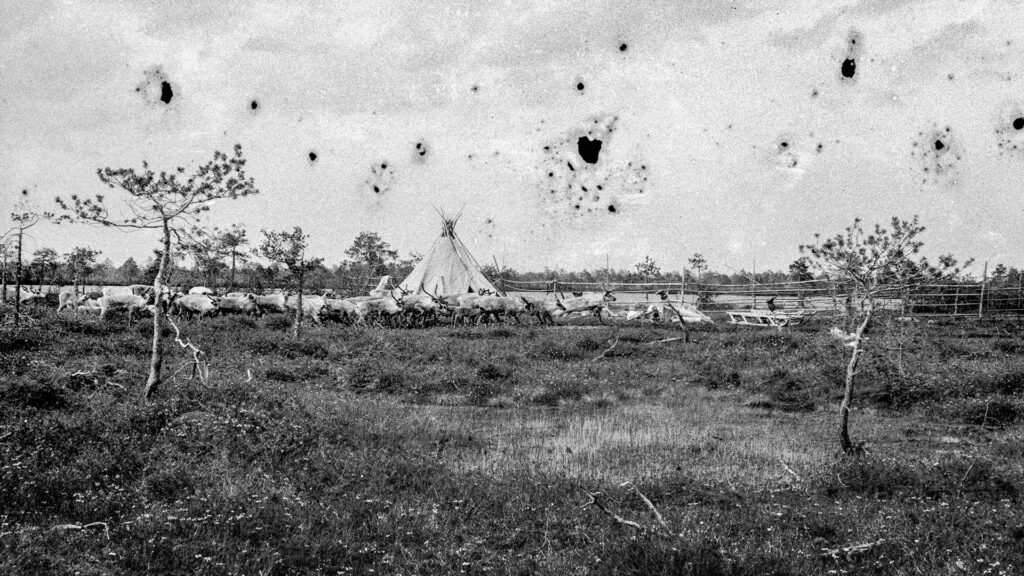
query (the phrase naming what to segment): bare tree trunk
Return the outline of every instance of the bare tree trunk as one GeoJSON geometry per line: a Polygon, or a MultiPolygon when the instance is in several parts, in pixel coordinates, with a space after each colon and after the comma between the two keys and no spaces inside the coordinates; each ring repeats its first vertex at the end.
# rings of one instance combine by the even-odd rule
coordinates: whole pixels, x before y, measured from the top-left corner
{"type": "Polygon", "coordinates": [[[304,280],[304,263],[300,263],[300,268],[298,274],[297,310],[293,328],[293,339],[298,340],[300,336],[301,325],[303,314],[303,302],[304,280]]]}
{"type": "Polygon", "coordinates": [[[2,293],[0,293],[0,302],[5,303],[7,302],[7,296],[8,284],[7,271],[8,265],[6,248],[4,248],[4,253],[2,265],[2,269],[0,269],[0,283],[2,283],[2,293]]]}
{"type": "Polygon", "coordinates": [[[169,225],[166,217],[163,222],[163,250],[154,283],[154,302],[152,351],[149,375],[142,396],[147,399],[156,393],[161,382],[161,370],[163,362],[162,333],[164,321],[162,303],[162,290],[165,276],[168,266],[171,247],[171,238],[169,225]]]}
{"type": "Polygon", "coordinates": [[[19,229],[18,234],[17,260],[16,267],[16,288],[14,298],[15,304],[14,325],[18,327],[20,320],[21,298],[22,282],[21,284],[22,272],[22,260],[23,238],[23,230],[19,229]]]}
{"type": "Polygon", "coordinates": [[[229,292],[233,289],[235,281],[236,263],[236,253],[234,249],[232,249],[231,256],[231,268],[229,282],[229,292]]]}
{"type": "Polygon", "coordinates": [[[853,393],[856,371],[862,351],[861,346],[861,339],[871,321],[874,307],[873,300],[869,300],[867,311],[863,320],[857,328],[853,342],[852,355],[847,367],[844,394],[840,408],[838,432],[842,450],[847,454],[854,454],[856,450],[849,436],[849,416],[853,393]]]}

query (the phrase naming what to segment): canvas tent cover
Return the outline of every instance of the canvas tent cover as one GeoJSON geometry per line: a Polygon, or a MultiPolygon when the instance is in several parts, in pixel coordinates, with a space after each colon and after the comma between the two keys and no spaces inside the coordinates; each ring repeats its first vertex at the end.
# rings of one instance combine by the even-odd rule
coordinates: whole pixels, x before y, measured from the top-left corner
{"type": "Polygon", "coordinates": [[[400,285],[402,289],[411,293],[422,293],[426,291],[436,296],[479,292],[482,288],[497,293],[496,287],[481,273],[479,265],[455,233],[454,228],[459,216],[451,219],[442,216],[443,228],[441,235],[437,238],[424,258],[400,285]]]}

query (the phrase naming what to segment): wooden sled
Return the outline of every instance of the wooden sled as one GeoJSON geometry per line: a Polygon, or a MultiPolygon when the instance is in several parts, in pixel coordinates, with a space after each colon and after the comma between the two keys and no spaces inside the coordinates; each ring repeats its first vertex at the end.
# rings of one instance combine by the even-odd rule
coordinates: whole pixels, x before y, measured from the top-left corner
{"type": "Polygon", "coordinates": [[[799,325],[814,314],[805,310],[789,311],[785,312],[764,310],[732,310],[726,312],[730,318],[729,323],[741,325],[768,327],[774,327],[781,330],[783,327],[799,325]]]}

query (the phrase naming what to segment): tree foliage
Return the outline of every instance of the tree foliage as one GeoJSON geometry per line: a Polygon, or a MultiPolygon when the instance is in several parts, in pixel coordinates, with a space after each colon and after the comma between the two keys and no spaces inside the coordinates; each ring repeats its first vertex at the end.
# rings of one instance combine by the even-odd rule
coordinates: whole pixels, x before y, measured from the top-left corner
{"type": "Polygon", "coordinates": [[[144,161],[142,171],[131,168],[103,168],[96,171],[100,181],[112,189],[127,193],[127,197],[122,197],[123,211],[116,213],[111,212],[102,193],[88,199],[72,194],[69,203],[58,197],[57,204],[67,212],[63,220],[92,223],[107,227],[146,229],[162,229],[166,223],[174,223],[172,233],[179,236],[189,226],[197,225],[201,214],[208,211],[217,200],[239,198],[258,193],[253,181],[244,171],[246,162],[240,144],[235,144],[233,156],[216,150],[212,159],[189,175],[184,167],[157,173],[144,161]]]}
{"type": "Polygon", "coordinates": [[[92,249],[88,247],[74,247],[72,251],[63,255],[64,264],[73,283],[77,285],[83,281],[93,270],[95,266],[97,257],[101,254],[101,251],[92,249]]]}
{"type": "Polygon", "coordinates": [[[700,253],[696,253],[688,259],[688,262],[693,269],[697,271],[699,279],[701,277],[702,271],[707,269],[708,265],[707,261],[704,256],[700,253]]]}
{"type": "MultiPolygon", "coordinates": [[[[953,255],[940,256],[936,265],[931,264],[927,258],[919,255],[923,242],[918,238],[925,230],[917,216],[909,221],[893,217],[888,229],[877,223],[872,230],[865,231],[859,218],[841,233],[823,240],[816,234],[814,244],[801,245],[800,251],[809,255],[811,265],[831,278],[852,284],[859,298],[872,300],[884,291],[897,293],[907,286],[950,276],[959,276],[961,269],[953,255]]],[[[969,259],[964,265],[971,264],[969,259]]]]}
{"type": "Polygon", "coordinates": [[[643,261],[635,265],[637,272],[642,278],[647,279],[661,275],[661,270],[650,256],[646,255],[643,261]]]}
{"type": "Polygon", "coordinates": [[[33,251],[30,267],[33,271],[39,285],[42,286],[48,278],[51,280],[57,269],[59,262],[59,256],[54,249],[47,247],[42,247],[33,251]]]}
{"type": "Polygon", "coordinates": [[[388,265],[394,262],[398,257],[398,253],[375,232],[363,231],[358,234],[353,243],[345,252],[354,262],[365,266],[371,275],[381,275],[387,272],[388,265]]]}
{"type": "Polygon", "coordinates": [[[793,261],[788,268],[790,277],[792,280],[797,282],[813,280],[814,276],[811,270],[811,264],[807,256],[803,256],[793,261]]]}

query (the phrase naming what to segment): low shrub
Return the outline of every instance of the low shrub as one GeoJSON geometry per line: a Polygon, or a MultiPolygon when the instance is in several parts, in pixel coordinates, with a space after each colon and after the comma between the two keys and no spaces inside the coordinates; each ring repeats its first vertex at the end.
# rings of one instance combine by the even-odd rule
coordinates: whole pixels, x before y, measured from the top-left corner
{"type": "Polygon", "coordinates": [[[309,365],[307,366],[280,366],[268,368],[265,374],[267,379],[282,382],[304,382],[328,374],[328,370],[325,366],[319,365],[309,365]]]}
{"type": "Polygon", "coordinates": [[[280,353],[287,358],[296,358],[304,356],[321,359],[327,358],[329,354],[329,350],[326,344],[317,340],[309,339],[301,339],[297,341],[293,340],[287,340],[280,343],[280,353]]]}
{"type": "Polygon", "coordinates": [[[1024,354],[1024,342],[1020,339],[1004,339],[995,340],[993,343],[993,348],[994,350],[1008,354],[1024,354]]]}
{"type": "Polygon", "coordinates": [[[828,497],[835,497],[845,494],[860,494],[882,499],[921,497],[937,499],[947,497],[962,496],[975,500],[1017,499],[1019,492],[1013,481],[986,459],[955,456],[932,462],[927,461],[917,462],[865,455],[860,457],[846,458],[833,465],[822,477],[820,487],[828,497]]]}
{"type": "Polygon", "coordinates": [[[567,377],[557,377],[543,382],[541,390],[536,394],[531,397],[531,401],[537,404],[549,406],[558,406],[565,401],[577,401],[581,399],[587,391],[585,384],[578,379],[567,377]]]}
{"type": "Polygon", "coordinates": [[[477,376],[486,380],[501,380],[509,378],[512,374],[512,369],[506,366],[501,366],[491,363],[487,363],[477,369],[477,376]]]}
{"type": "Polygon", "coordinates": [[[995,428],[1003,428],[1016,422],[1021,414],[1021,409],[1014,403],[1004,399],[995,398],[985,400],[973,399],[954,406],[951,415],[953,420],[966,424],[995,428]]]}
{"type": "Polygon", "coordinates": [[[733,370],[731,371],[725,370],[717,365],[705,365],[700,374],[695,378],[694,383],[709,390],[732,388],[740,388],[742,384],[742,378],[738,371],[733,370]]]}
{"type": "Polygon", "coordinates": [[[6,354],[23,351],[35,351],[41,349],[54,341],[54,335],[36,327],[26,327],[16,330],[13,328],[0,328],[0,350],[6,354]]]}
{"type": "Polygon", "coordinates": [[[647,575],[714,576],[730,574],[736,574],[737,570],[727,561],[722,552],[722,545],[712,540],[703,540],[693,544],[682,542],[670,548],[663,546],[654,535],[645,535],[640,537],[613,541],[602,560],[593,574],[642,574],[647,575]]]}
{"type": "Polygon", "coordinates": [[[981,374],[974,378],[966,384],[965,388],[978,394],[993,394],[1016,395],[1024,393],[1024,370],[1014,370],[1006,372],[998,372],[990,374],[981,374]]]}
{"type": "Polygon", "coordinates": [[[292,318],[283,314],[267,315],[263,321],[265,327],[270,330],[277,331],[283,331],[291,329],[293,322],[292,318]]]}
{"type": "Polygon", "coordinates": [[[68,407],[70,403],[67,391],[53,383],[43,382],[29,382],[18,380],[6,386],[0,385],[0,395],[5,403],[20,408],[29,408],[41,410],[60,410],[68,407]]]}

